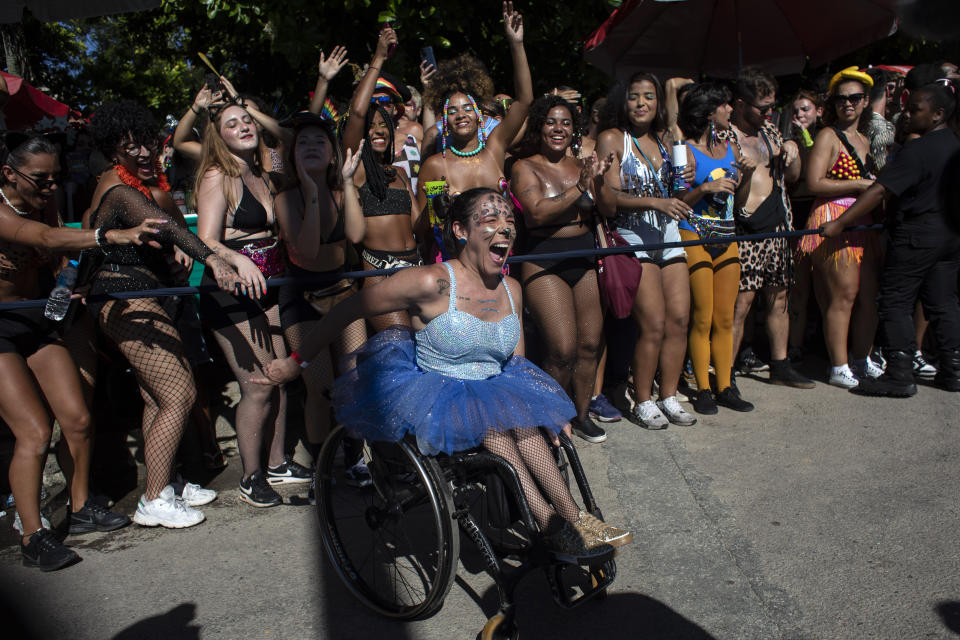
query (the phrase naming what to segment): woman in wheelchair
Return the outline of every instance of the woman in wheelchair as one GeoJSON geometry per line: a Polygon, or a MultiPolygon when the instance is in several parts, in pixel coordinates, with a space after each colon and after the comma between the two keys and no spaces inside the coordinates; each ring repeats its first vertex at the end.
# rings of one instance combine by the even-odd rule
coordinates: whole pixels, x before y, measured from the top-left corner
{"type": "Polygon", "coordinates": [[[632,540],[632,533],[606,524],[578,507],[561,475],[545,439],[534,425],[546,430],[556,445],[558,432],[569,429],[575,410],[563,389],[547,374],[525,359],[521,316],[522,294],[519,282],[501,273],[517,232],[512,208],[497,190],[476,187],[456,197],[445,208],[445,240],[455,257],[448,262],[405,269],[337,305],[305,340],[301,350],[269,364],[260,383],[277,384],[291,380],[354,319],[407,309],[414,327],[396,326],[371,338],[349,357],[349,372],[334,382],[332,397],[340,424],[367,440],[396,442],[412,433],[424,454],[451,453],[482,445],[514,466],[532,512],[548,546],[559,555],[572,559],[596,557],[632,540]]]}

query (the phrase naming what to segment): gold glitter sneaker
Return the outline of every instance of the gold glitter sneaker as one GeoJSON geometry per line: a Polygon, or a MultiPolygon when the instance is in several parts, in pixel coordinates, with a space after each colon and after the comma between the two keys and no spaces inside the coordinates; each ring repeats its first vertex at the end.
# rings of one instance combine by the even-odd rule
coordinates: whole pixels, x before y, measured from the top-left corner
{"type": "Polygon", "coordinates": [[[576,525],[564,519],[562,526],[555,533],[544,536],[544,541],[552,553],[558,560],[574,564],[579,564],[585,560],[590,560],[610,554],[614,551],[612,546],[596,539],[592,534],[581,532],[576,525]]]}
{"type": "Polygon", "coordinates": [[[601,543],[609,544],[610,546],[617,547],[629,544],[633,539],[632,533],[626,530],[614,527],[606,523],[587,512],[581,510],[575,526],[581,533],[586,540],[588,536],[595,538],[601,543]]]}

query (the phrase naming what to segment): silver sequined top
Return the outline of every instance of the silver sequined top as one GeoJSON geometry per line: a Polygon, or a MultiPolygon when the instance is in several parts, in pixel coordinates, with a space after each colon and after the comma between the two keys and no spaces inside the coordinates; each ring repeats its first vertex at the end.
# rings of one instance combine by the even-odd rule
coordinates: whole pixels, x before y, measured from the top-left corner
{"type": "Polygon", "coordinates": [[[431,320],[424,328],[415,334],[417,364],[422,370],[435,372],[454,378],[472,380],[485,379],[499,374],[517,346],[520,335],[520,324],[509,287],[505,285],[512,312],[497,322],[484,321],[466,312],[456,309],[456,283],[453,270],[448,263],[443,263],[450,275],[449,306],[447,311],[431,320]]]}

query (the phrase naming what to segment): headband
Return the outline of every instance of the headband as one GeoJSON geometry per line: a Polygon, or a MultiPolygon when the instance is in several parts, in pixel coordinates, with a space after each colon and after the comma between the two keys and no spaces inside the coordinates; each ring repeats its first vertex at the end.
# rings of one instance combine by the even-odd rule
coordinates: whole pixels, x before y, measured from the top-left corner
{"type": "Polygon", "coordinates": [[[828,86],[828,92],[832,94],[836,86],[843,81],[850,80],[856,81],[862,83],[868,90],[872,89],[874,83],[872,78],[869,75],[858,70],[857,66],[850,66],[836,73],[831,79],[828,86]]]}

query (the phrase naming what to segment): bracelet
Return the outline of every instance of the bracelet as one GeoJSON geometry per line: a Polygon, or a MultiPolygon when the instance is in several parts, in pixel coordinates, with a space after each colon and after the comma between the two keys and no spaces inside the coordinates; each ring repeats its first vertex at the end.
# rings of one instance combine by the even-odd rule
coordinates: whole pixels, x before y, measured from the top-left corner
{"type": "Polygon", "coordinates": [[[198,116],[200,115],[202,110],[197,110],[195,109],[193,104],[191,104],[190,109],[194,114],[198,116]]]}
{"type": "Polygon", "coordinates": [[[309,367],[309,362],[305,361],[296,350],[290,351],[290,358],[294,360],[298,364],[301,369],[309,367]]]}
{"type": "Polygon", "coordinates": [[[580,187],[579,182],[579,180],[575,185],[577,189],[581,194],[585,194],[586,193],[586,189],[580,187]]]}
{"type": "Polygon", "coordinates": [[[96,243],[99,248],[103,249],[106,244],[106,240],[105,233],[103,227],[98,227],[95,231],[95,239],[96,243]]]}

